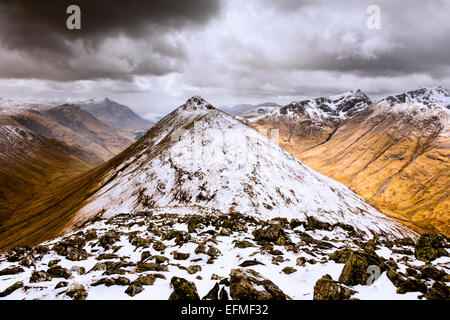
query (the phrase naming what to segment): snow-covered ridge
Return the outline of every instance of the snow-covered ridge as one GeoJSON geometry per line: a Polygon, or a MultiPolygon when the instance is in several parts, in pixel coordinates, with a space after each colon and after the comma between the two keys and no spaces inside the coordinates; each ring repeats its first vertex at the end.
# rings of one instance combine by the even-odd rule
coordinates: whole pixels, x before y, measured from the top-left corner
{"type": "Polygon", "coordinates": [[[253,122],[257,121],[265,117],[271,117],[275,116],[292,118],[305,117],[313,122],[322,122],[325,120],[334,120],[332,119],[343,120],[349,118],[368,107],[372,103],[371,99],[360,90],[356,90],[343,93],[338,95],[327,97],[323,97],[293,102],[283,107],[275,108],[258,108],[257,110],[242,114],[239,118],[242,119],[253,122]]]}
{"type": "Polygon", "coordinates": [[[450,109],[450,96],[449,92],[445,89],[441,87],[424,87],[419,89],[393,96],[390,96],[385,99],[391,106],[402,103],[418,103],[426,105],[433,104],[438,104],[450,109]]]}
{"type": "Polygon", "coordinates": [[[128,156],[123,163],[105,173],[102,187],[89,198],[74,220],[83,221],[103,211],[103,216],[111,216],[123,212],[133,212],[154,208],[163,208],[181,206],[196,206],[216,209],[223,213],[236,211],[268,219],[276,216],[304,220],[311,216],[330,223],[345,222],[367,234],[384,233],[394,236],[404,234],[415,235],[411,231],[386,217],[345,186],[312,170],[269,139],[226,114],[216,109],[199,97],[195,97],[158,123],[139,143],[143,147],[139,151],[128,156]]]}

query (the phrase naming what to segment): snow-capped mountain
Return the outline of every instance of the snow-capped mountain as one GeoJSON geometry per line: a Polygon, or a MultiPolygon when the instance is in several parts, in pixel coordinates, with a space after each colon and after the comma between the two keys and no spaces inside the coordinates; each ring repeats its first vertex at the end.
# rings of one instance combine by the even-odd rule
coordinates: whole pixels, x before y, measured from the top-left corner
{"type": "Polygon", "coordinates": [[[247,104],[241,104],[230,107],[224,106],[220,108],[219,109],[231,115],[236,116],[240,115],[245,113],[245,114],[261,108],[266,109],[271,109],[280,107],[281,106],[277,104],[272,102],[264,102],[266,103],[255,104],[257,105],[247,104]]]}
{"type": "Polygon", "coordinates": [[[241,114],[239,118],[244,119],[251,122],[255,122],[261,120],[265,117],[274,117],[278,116],[299,119],[304,119],[316,123],[344,120],[351,117],[355,114],[364,109],[372,103],[371,99],[360,90],[356,90],[329,97],[322,97],[318,98],[293,102],[283,107],[275,108],[259,108],[248,113],[241,114]]]}
{"type": "Polygon", "coordinates": [[[127,106],[118,103],[112,100],[106,98],[102,100],[93,99],[78,102],[76,103],[92,114],[101,121],[110,126],[119,130],[136,132],[139,131],[147,131],[153,124],[152,122],[142,118],[135,113],[127,106]]]}
{"type": "Polygon", "coordinates": [[[438,104],[450,109],[450,96],[449,92],[445,89],[441,87],[424,87],[419,89],[396,95],[390,96],[385,99],[391,106],[402,103],[420,103],[425,105],[434,104],[438,104]]]}
{"type": "Polygon", "coordinates": [[[83,205],[73,219],[75,226],[99,214],[108,217],[123,212],[132,212],[155,208],[182,207],[191,206],[213,208],[222,212],[244,212],[261,218],[284,217],[305,220],[311,216],[331,223],[344,222],[352,225],[359,230],[368,233],[385,233],[393,235],[408,234],[408,230],[388,219],[345,186],[310,169],[269,139],[226,114],[216,109],[199,97],[193,97],[161,121],[139,141],[116,158],[102,172],[94,191],[83,201],[83,205]]]}

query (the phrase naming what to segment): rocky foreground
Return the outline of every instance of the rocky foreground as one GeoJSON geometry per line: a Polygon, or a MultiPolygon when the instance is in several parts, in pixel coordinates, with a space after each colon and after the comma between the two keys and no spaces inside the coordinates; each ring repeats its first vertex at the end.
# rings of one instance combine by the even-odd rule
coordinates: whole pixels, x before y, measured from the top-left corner
{"type": "Polygon", "coordinates": [[[237,213],[225,215],[210,209],[198,209],[196,214],[182,214],[183,210],[156,210],[133,214],[122,214],[109,219],[99,219],[83,229],[33,248],[18,247],[0,256],[0,299],[202,299],[206,300],[287,299],[307,299],[330,300],[355,299],[449,299],[450,240],[443,235],[423,234],[416,242],[409,238],[392,240],[376,237],[370,239],[349,225],[323,223],[312,217],[305,223],[298,220],[276,219],[264,221],[237,213]]]}

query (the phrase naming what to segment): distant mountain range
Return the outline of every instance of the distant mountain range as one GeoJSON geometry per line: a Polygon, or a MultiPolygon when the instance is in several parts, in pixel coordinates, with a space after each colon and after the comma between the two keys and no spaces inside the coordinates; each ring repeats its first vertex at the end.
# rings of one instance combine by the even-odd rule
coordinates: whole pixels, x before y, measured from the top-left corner
{"type": "Polygon", "coordinates": [[[260,108],[270,108],[281,107],[278,104],[270,102],[265,102],[267,103],[256,104],[258,105],[246,104],[241,104],[230,107],[225,106],[218,108],[221,110],[231,115],[239,115],[243,113],[247,112],[260,108]]]}
{"type": "Polygon", "coordinates": [[[81,107],[89,112],[102,122],[118,130],[136,132],[147,131],[154,123],[142,118],[135,113],[128,107],[106,98],[100,101],[94,100],[89,100],[78,103],[81,107]]]}

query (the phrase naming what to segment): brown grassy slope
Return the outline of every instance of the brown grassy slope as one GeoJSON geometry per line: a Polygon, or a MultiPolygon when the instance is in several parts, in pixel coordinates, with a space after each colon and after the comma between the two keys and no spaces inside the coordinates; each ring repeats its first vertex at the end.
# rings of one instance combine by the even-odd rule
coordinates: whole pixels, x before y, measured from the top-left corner
{"type": "Polygon", "coordinates": [[[125,149],[133,142],[122,135],[116,130],[103,123],[86,111],[79,107],[74,105],[63,105],[51,109],[38,111],[34,110],[25,110],[16,114],[0,116],[0,124],[16,124],[44,136],[57,139],[66,143],[71,146],[79,146],[104,161],[106,161],[125,149]]]}
{"type": "MultiPolygon", "coordinates": [[[[286,149],[314,169],[347,185],[357,193],[374,204],[387,215],[420,232],[440,232],[450,236],[450,202],[449,198],[450,174],[450,141],[448,133],[446,138],[443,127],[435,117],[418,123],[406,115],[397,116],[389,113],[375,113],[373,107],[366,112],[344,122],[326,139],[315,134],[316,130],[311,130],[311,135],[307,136],[308,127],[303,126],[301,130],[286,131],[281,125],[280,136],[280,144],[286,149]]],[[[277,128],[279,121],[267,119],[252,125],[255,129],[264,129],[277,128]]]]}
{"type": "MultiPolygon", "coordinates": [[[[34,199],[15,212],[13,217],[7,221],[6,225],[0,227],[0,251],[20,245],[32,246],[61,235],[80,226],[88,220],[83,218],[75,220],[77,211],[84,205],[86,200],[109,180],[114,178],[120,171],[111,170],[122,164],[133,155],[143,151],[148,152],[149,157],[155,157],[166,148],[166,144],[171,142],[169,137],[165,139],[156,146],[152,147],[155,140],[159,138],[161,134],[171,134],[165,132],[166,123],[172,121],[170,115],[155,126],[142,138],[118,155],[107,162],[87,172],[67,180],[62,181],[50,185],[41,192],[38,197],[34,199]],[[107,176],[107,172],[113,172],[112,176],[107,176]]],[[[183,128],[182,123],[179,128],[183,128]]]]}
{"type": "Polygon", "coordinates": [[[71,147],[59,141],[39,135],[27,130],[19,130],[19,136],[11,135],[10,131],[0,126],[0,166],[0,227],[4,227],[18,209],[38,195],[51,184],[68,179],[101,163],[101,160],[76,147],[71,147]]]}

